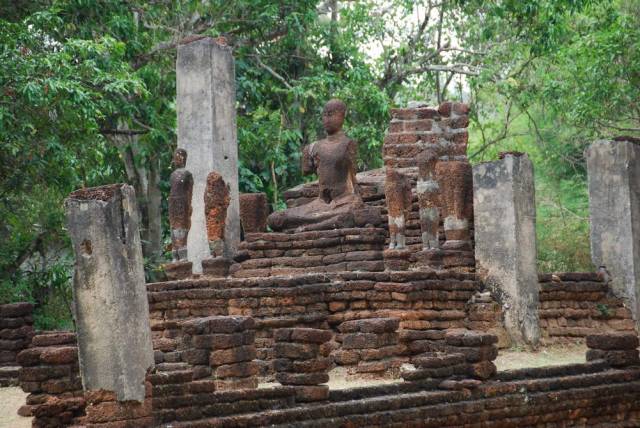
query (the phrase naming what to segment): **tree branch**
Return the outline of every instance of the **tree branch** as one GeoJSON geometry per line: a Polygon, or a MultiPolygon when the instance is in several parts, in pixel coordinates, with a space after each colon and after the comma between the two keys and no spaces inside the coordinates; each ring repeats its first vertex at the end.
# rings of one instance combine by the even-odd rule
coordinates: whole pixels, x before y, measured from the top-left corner
{"type": "Polygon", "coordinates": [[[261,61],[260,57],[256,54],[252,55],[251,55],[256,61],[256,62],[260,67],[264,69],[283,84],[287,89],[292,90],[294,89],[287,81],[284,77],[279,74],[274,70],[270,67],[261,61]]]}
{"type": "Polygon", "coordinates": [[[145,134],[149,132],[149,130],[133,130],[125,129],[127,130],[121,129],[102,129],[101,128],[100,133],[106,135],[126,135],[124,136],[140,135],[145,134]]]}

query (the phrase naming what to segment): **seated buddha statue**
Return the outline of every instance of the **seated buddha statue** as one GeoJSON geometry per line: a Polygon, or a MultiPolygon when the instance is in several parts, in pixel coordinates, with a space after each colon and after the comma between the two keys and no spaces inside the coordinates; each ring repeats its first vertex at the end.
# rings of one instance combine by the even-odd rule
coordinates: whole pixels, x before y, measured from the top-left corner
{"type": "Polygon", "coordinates": [[[318,197],[307,204],[272,213],[268,218],[268,224],[273,231],[292,231],[296,232],[344,228],[380,223],[380,214],[377,209],[366,207],[359,192],[356,175],[357,143],[346,136],[342,129],[346,113],[346,106],[341,100],[331,99],[324,107],[322,118],[323,126],[327,134],[326,138],[303,147],[302,171],[305,176],[317,172],[319,191],[318,197]]]}

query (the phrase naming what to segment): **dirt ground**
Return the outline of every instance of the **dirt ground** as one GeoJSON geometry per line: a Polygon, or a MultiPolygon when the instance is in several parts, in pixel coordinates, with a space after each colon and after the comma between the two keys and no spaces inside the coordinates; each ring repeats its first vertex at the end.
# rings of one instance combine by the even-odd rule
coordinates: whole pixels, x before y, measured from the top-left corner
{"type": "MultiPolygon", "coordinates": [[[[530,367],[553,366],[585,362],[586,346],[581,344],[572,344],[570,345],[557,345],[545,347],[536,352],[532,352],[516,349],[500,350],[496,363],[499,370],[505,370],[530,367]]],[[[31,428],[31,418],[25,418],[17,415],[17,409],[25,403],[26,394],[19,387],[0,388],[0,428],[31,428]]],[[[347,375],[345,369],[337,368],[330,372],[330,380],[329,385],[331,389],[344,389],[354,387],[361,387],[392,383],[402,382],[402,379],[356,379],[347,375]]],[[[264,383],[259,386],[265,388],[277,385],[272,383],[264,383]]]]}
{"type": "Polygon", "coordinates": [[[17,409],[25,403],[25,398],[27,394],[22,391],[20,387],[11,387],[7,388],[0,388],[0,428],[31,428],[31,418],[27,418],[17,415],[17,409]]]}
{"type": "Polygon", "coordinates": [[[556,345],[540,348],[537,352],[533,352],[515,349],[501,349],[495,363],[499,371],[530,367],[554,366],[578,363],[585,363],[587,347],[583,344],[568,344],[566,345],[556,345]]]}

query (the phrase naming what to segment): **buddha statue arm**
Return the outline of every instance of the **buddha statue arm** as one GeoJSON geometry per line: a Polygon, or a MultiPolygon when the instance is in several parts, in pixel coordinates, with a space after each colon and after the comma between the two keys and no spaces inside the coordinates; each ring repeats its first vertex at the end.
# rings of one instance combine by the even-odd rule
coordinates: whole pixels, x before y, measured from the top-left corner
{"type": "Polygon", "coordinates": [[[302,154],[302,175],[308,175],[312,174],[316,172],[317,166],[314,159],[314,150],[315,143],[313,143],[303,147],[302,154]]]}

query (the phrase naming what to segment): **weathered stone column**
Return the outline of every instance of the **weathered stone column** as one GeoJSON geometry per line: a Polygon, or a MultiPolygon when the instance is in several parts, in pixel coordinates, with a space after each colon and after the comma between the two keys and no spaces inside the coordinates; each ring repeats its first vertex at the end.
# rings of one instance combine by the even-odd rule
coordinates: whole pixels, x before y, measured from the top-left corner
{"type": "Polygon", "coordinates": [[[640,319],[640,223],[640,145],[625,141],[602,141],[594,142],[585,152],[588,173],[591,237],[591,255],[595,267],[605,266],[612,278],[612,289],[616,295],[626,300],[637,323],[640,319]]]}
{"type": "Polygon", "coordinates": [[[536,345],[540,335],[538,320],[539,290],[536,264],[535,197],[533,166],[527,155],[518,155],[508,154],[501,160],[479,164],[473,167],[475,244],[475,254],[478,273],[502,305],[505,315],[505,327],[513,343],[536,345]]]}
{"type": "Polygon", "coordinates": [[[193,262],[193,273],[202,273],[201,261],[210,255],[206,227],[204,197],[207,175],[212,171],[217,171],[229,186],[230,200],[225,223],[224,251],[226,257],[232,257],[237,249],[240,238],[240,229],[235,100],[235,78],[234,63],[231,48],[211,38],[203,38],[179,46],[177,58],[177,89],[178,145],[189,153],[186,167],[193,175],[194,181],[192,207],[191,231],[188,237],[188,259],[193,262]]]}
{"type": "Polygon", "coordinates": [[[81,190],[71,193],[65,202],[66,219],[75,255],[75,268],[73,285],[74,303],[74,316],[76,321],[80,368],[83,386],[86,391],[102,389],[116,393],[118,401],[132,400],[143,401],[145,397],[145,375],[153,363],[153,356],[149,315],[135,193],[131,186],[118,184],[81,190]]]}

